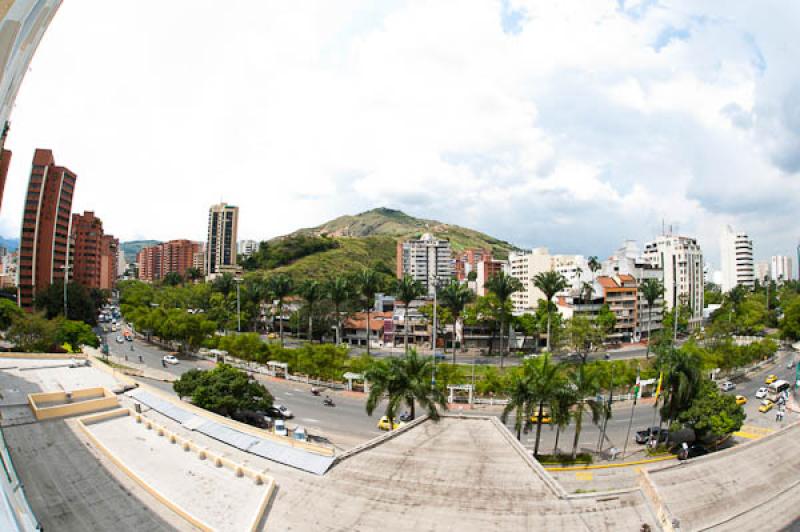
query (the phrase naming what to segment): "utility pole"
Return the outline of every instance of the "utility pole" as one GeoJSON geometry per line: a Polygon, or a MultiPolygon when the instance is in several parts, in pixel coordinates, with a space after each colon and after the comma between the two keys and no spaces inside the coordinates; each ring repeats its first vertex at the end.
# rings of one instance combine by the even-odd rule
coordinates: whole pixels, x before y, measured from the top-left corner
{"type": "Polygon", "coordinates": [[[631,414],[629,420],[629,425],[627,430],[626,437],[622,453],[622,460],[624,460],[626,452],[633,421],[635,408],[637,403],[640,387],[640,373],[638,363],[637,365],[637,370],[636,383],[634,389],[634,393],[633,404],[631,410],[631,414]]]}

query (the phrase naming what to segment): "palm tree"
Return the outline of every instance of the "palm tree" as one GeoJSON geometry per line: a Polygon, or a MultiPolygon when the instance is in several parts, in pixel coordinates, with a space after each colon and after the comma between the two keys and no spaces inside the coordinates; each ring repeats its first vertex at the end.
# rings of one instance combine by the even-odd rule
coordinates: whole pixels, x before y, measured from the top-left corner
{"type": "Polygon", "coordinates": [[[536,439],[535,438],[534,456],[538,456],[542,424],[541,422],[544,412],[544,405],[551,403],[564,384],[559,364],[553,364],[549,352],[543,356],[527,362],[524,369],[531,372],[534,402],[538,403],[536,439]]]}
{"type": "Polygon", "coordinates": [[[405,313],[404,314],[404,351],[408,353],[408,334],[410,322],[409,317],[409,306],[411,302],[425,294],[425,289],[423,285],[412,277],[405,274],[402,278],[397,280],[395,290],[395,295],[399,300],[403,301],[405,313]]]}
{"type": "Polygon", "coordinates": [[[442,291],[440,296],[442,306],[450,310],[452,317],[453,333],[452,337],[453,361],[454,365],[456,362],[456,337],[457,323],[465,306],[473,300],[475,295],[466,285],[462,284],[455,280],[452,280],[442,291]]]}
{"type": "Polygon", "coordinates": [[[577,457],[578,444],[584,415],[588,409],[592,417],[592,421],[596,426],[599,422],[601,417],[603,407],[599,401],[593,399],[599,390],[599,383],[597,373],[584,363],[572,368],[568,375],[569,385],[574,392],[575,404],[573,412],[573,418],[575,421],[575,434],[573,442],[572,456],[573,460],[577,457]]]}
{"type": "Polygon", "coordinates": [[[438,405],[446,409],[446,399],[439,388],[431,387],[429,377],[431,373],[433,361],[431,357],[419,357],[416,350],[412,350],[402,357],[374,361],[365,373],[365,379],[370,385],[370,390],[365,407],[367,414],[371,416],[375,409],[386,395],[387,401],[385,415],[388,419],[391,428],[400,406],[405,403],[410,410],[410,416],[414,420],[416,403],[427,410],[428,416],[434,421],[439,419],[438,405]]]}
{"type": "Polygon", "coordinates": [[[602,267],[599,261],[597,256],[590,256],[588,260],[588,266],[592,274],[592,284],[594,281],[595,275],[597,271],[602,267]]]}
{"type": "Polygon", "coordinates": [[[314,306],[321,301],[324,296],[323,286],[318,281],[312,280],[308,280],[301,284],[298,291],[301,296],[305,300],[308,311],[308,338],[309,342],[313,342],[313,314],[314,306]]]}
{"type": "Polygon", "coordinates": [[[649,358],[650,351],[651,337],[652,313],[652,308],[655,301],[663,296],[664,290],[663,284],[660,280],[652,278],[644,280],[641,284],[640,289],[646,300],[648,305],[648,324],[647,333],[648,341],[646,354],[646,358],[649,358]]]}
{"type": "Polygon", "coordinates": [[[284,346],[283,332],[283,311],[284,299],[293,293],[294,287],[292,279],[286,274],[279,273],[269,279],[268,284],[269,291],[278,302],[279,328],[279,335],[281,348],[284,346]]]}
{"type": "Polygon", "coordinates": [[[380,279],[377,272],[373,269],[364,268],[357,276],[356,280],[359,292],[362,297],[366,314],[366,351],[369,356],[370,353],[371,325],[370,314],[374,301],[375,295],[380,289],[380,279]]]}
{"type": "Polygon", "coordinates": [[[194,282],[202,277],[202,274],[199,269],[194,267],[191,267],[186,270],[186,278],[190,279],[193,283],[194,282]]]}
{"type": "Polygon", "coordinates": [[[226,297],[235,290],[235,280],[233,275],[229,273],[224,273],[221,275],[216,277],[212,282],[212,286],[214,291],[222,293],[226,297]]]}
{"type": "Polygon", "coordinates": [[[512,411],[515,412],[515,429],[518,440],[521,440],[521,434],[523,429],[527,430],[530,424],[530,418],[532,414],[533,404],[534,398],[532,388],[531,376],[527,372],[524,371],[520,372],[515,372],[512,376],[507,390],[508,402],[504,408],[501,417],[502,423],[506,423],[509,415],[512,411]]]}
{"type": "Polygon", "coordinates": [[[341,307],[351,299],[352,295],[352,288],[348,279],[343,276],[337,276],[328,282],[325,287],[325,292],[334,306],[336,329],[336,345],[338,346],[341,341],[341,317],[340,313],[341,307]]]}
{"type": "Polygon", "coordinates": [[[700,370],[701,362],[698,355],[681,350],[672,349],[659,355],[656,365],[663,373],[664,405],[662,409],[662,420],[666,416],[669,427],[680,412],[689,407],[699,388],[702,378],[700,370]]]}
{"type": "MultiPolygon", "coordinates": [[[[554,271],[548,271],[535,275],[533,281],[534,286],[544,293],[546,302],[548,319],[547,326],[547,342],[546,347],[549,352],[551,348],[551,329],[552,307],[552,299],[554,295],[564,289],[568,286],[568,282],[562,274],[554,271]]],[[[590,260],[590,268],[591,266],[591,258],[590,260]]]]}
{"type": "Polygon", "coordinates": [[[556,390],[554,395],[550,402],[550,408],[552,424],[556,426],[556,434],[553,452],[553,456],[558,455],[558,447],[560,432],[569,425],[571,418],[571,408],[577,401],[574,391],[570,386],[561,386],[556,390]]]}
{"type": "Polygon", "coordinates": [[[520,281],[516,278],[508,275],[502,272],[490,276],[486,284],[487,289],[497,298],[499,303],[501,332],[500,336],[501,368],[503,367],[504,357],[503,339],[507,320],[507,308],[510,297],[515,293],[521,291],[523,287],[520,281]]]}

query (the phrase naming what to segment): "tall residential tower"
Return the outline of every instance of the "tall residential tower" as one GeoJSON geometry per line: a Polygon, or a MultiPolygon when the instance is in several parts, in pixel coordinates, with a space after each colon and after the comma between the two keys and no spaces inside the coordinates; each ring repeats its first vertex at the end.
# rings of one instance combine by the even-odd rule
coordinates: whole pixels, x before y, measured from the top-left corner
{"type": "Polygon", "coordinates": [[[753,256],[753,242],[745,232],[735,232],[732,227],[728,225],[723,230],[720,240],[720,254],[722,277],[722,291],[727,292],[739,285],[752,289],[755,281],[755,272],[753,256]]]}
{"type": "Polygon", "coordinates": [[[682,236],[662,235],[645,245],[644,258],[656,267],[663,270],[664,306],[666,311],[670,311],[677,305],[686,305],[690,310],[689,323],[691,327],[698,327],[702,321],[704,301],[703,262],[702,250],[695,239],[682,236]]]}
{"type": "Polygon", "coordinates": [[[205,274],[212,278],[225,272],[237,273],[237,243],[238,221],[238,207],[221,203],[211,207],[209,211],[208,226],[208,233],[205,262],[205,274]]]}

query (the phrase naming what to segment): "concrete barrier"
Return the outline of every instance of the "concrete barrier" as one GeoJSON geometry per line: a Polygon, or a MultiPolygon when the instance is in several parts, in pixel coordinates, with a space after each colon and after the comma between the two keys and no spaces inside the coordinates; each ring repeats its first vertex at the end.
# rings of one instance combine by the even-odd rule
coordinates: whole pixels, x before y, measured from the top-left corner
{"type": "Polygon", "coordinates": [[[79,359],[84,360],[88,357],[82,353],[69,354],[67,353],[30,353],[8,352],[2,352],[0,355],[0,359],[25,359],[48,360],[64,360],[79,359]]]}
{"type": "Polygon", "coordinates": [[[118,397],[108,389],[100,387],[75,390],[71,392],[48,392],[28,394],[28,402],[36,419],[39,420],[85,414],[118,406],[118,397]],[[43,406],[49,403],[60,403],[52,406],[43,406]]]}

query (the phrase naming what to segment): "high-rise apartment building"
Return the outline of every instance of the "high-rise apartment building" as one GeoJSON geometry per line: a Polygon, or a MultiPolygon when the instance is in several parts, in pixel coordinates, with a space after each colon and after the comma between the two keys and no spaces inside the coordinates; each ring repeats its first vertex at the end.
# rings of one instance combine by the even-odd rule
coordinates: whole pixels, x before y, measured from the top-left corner
{"type": "Polygon", "coordinates": [[[222,203],[212,206],[209,211],[208,228],[208,234],[206,250],[205,275],[212,277],[226,272],[237,273],[237,255],[238,207],[222,203]]]}
{"type": "Polygon", "coordinates": [[[703,256],[701,248],[697,243],[696,239],[682,236],[668,235],[662,235],[645,245],[644,258],[653,265],[663,270],[664,300],[665,311],[670,311],[677,305],[686,305],[690,310],[689,326],[696,327],[702,322],[704,289],[703,276],[703,256]]]}
{"type": "Polygon", "coordinates": [[[174,240],[143,248],[138,252],[137,261],[139,265],[139,279],[152,282],[162,279],[169,273],[177,273],[184,277],[190,268],[195,267],[195,257],[197,253],[202,253],[202,244],[184,239],[174,240]]]}
{"type": "Polygon", "coordinates": [[[770,277],[777,282],[791,281],[793,278],[792,261],[791,257],[785,256],[772,256],[770,262],[770,277]]]}
{"type": "Polygon", "coordinates": [[[116,267],[119,243],[113,236],[104,234],[102,221],[91,211],[84,211],[83,215],[76,213],[72,215],[71,247],[72,280],[88,288],[93,288],[109,290],[113,288],[116,278],[116,267]]]}
{"type": "Polygon", "coordinates": [[[454,259],[454,277],[460,282],[466,281],[470,272],[477,272],[477,264],[485,259],[492,260],[492,254],[490,250],[477,248],[470,248],[464,250],[456,255],[454,259]]]}
{"type": "Polygon", "coordinates": [[[398,241],[396,250],[397,258],[397,268],[396,273],[398,278],[408,275],[422,284],[429,295],[433,295],[437,285],[442,285],[452,279],[454,272],[453,261],[450,244],[448,240],[434,238],[431,234],[425,233],[417,240],[398,241]]]}
{"type": "Polygon", "coordinates": [[[522,290],[513,294],[511,298],[514,314],[534,313],[540,301],[544,299],[544,294],[533,285],[534,276],[549,271],[555,271],[562,274],[568,282],[569,287],[563,292],[557,295],[567,295],[571,289],[579,288],[583,279],[588,279],[590,274],[586,259],[580,255],[551,255],[547,248],[535,248],[530,251],[514,252],[509,255],[509,274],[519,280],[523,286],[522,290]]]}
{"type": "Polygon", "coordinates": [[[238,244],[238,254],[246,256],[252,255],[258,248],[258,242],[254,240],[241,240],[238,244]]]}
{"type": "Polygon", "coordinates": [[[745,232],[735,232],[732,227],[728,225],[723,230],[720,240],[720,254],[722,277],[722,291],[726,293],[738,285],[753,289],[755,276],[752,241],[745,232]]]}
{"type": "Polygon", "coordinates": [[[23,214],[20,244],[18,302],[21,308],[32,309],[35,294],[46,288],[55,281],[64,279],[65,271],[68,267],[68,247],[72,199],[77,176],[65,167],[56,166],[51,150],[37,149],[34,154],[32,166],[23,214]]]}

